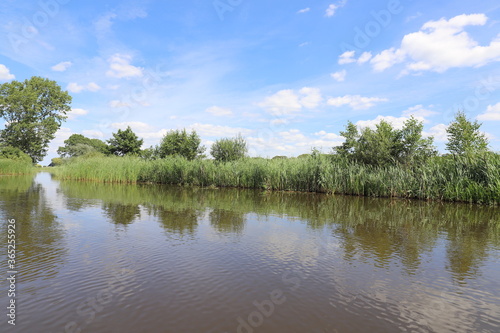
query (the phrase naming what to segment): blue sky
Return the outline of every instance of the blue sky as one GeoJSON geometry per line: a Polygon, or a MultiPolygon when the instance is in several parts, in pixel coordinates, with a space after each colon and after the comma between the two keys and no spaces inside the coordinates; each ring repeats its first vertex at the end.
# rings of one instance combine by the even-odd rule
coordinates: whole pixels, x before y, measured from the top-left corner
{"type": "Polygon", "coordinates": [[[443,153],[447,126],[458,109],[464,110],[470,118],[480,120],[493,150],[500,151],[500,7],[497,0],[472,1],[350,0],[331,1],[281,0],[92,1],[58,0],[25,1],[5,0],[0,3],[0,83],[40,76],[55,80],[73,96],[72,111],[51,145],[49,154],[42,164],[48,164],[64,140],[75,133],[105,140],[113,133],[130,125],[145,142],[144,147],[155,145],[168,130],[185,128],[197,130],[208,149],[216,139],[241,134],[247,139],[251,156],[298,155],[316,146],[326,152],[343,141],[339,134],[348,120],[363,126],[372,126],[383,118],[399,126],[412,114],[424,121],[426,135],[432,135],[443,153]]]}

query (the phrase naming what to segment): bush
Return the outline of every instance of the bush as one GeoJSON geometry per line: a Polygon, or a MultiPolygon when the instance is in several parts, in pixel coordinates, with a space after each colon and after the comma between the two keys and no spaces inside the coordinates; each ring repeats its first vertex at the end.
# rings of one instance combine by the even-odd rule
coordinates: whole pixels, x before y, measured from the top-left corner
{"type": "Polygon", "coordinates": [[[247,150],[247,145],[245,140],[239,135],[234,138],[225,138],[217,140],[212,146],[211,150],[211,154],[217,162],[226,162],[235,161],[242,158],[246,156],[247,150]]]}

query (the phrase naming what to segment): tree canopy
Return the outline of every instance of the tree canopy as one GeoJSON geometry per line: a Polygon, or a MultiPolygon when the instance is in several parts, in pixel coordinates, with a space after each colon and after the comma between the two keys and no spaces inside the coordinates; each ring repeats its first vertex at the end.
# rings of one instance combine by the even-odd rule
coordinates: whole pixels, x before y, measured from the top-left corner
{"type": "Polygon", "coordinates": [[[477,152],[484,152],[488,150],[488,141],[484,133],[479,130],[482,124],[477,121],[472,122],[468,119],[463,111],[459,111],[456,115],[454,121],[451,122],[447,129],[448,137],[448,143],[445,145],[448,151],[453,154],[460,155],[477,152]]]}
{"type": "Polygon", "coordinates": [[[245,157],[248,149],[247,144],[244,138],[240,134],[234,138],[225,138],[217,140],[211,147],[211,154],[217,162],[227,162],[236,160],[245,157]]]}
{"type": "Polygon", "coordinates": [[[366,164],[375,165],[403,164],[407,165],[422,161],[429,157],[437,155],[437,151],[433,144],[433,138],[424,138],[422,134],[423,127],[423,123],[412,117],[404,123],[403,129],[396,129],[389,123],[383,120],[377,124],[375,129],[367,128],[358,129],[352,122],[348,122],[345,131],[339,132],[345,139],[343,144],[334,148],[335,152],[352,160],[366,164]]]}
{"type": "Polygon", "coordinates": [[[157,149],[157,154],[159,158],[163,158],[176,155],[185,157],[186,159],[191,160],[202,156],[206,148],[204,146],[200,146],[201,140],[197,133],[193,130],[189,135],[184,128],[183,130],[171,130],[163,137],[157,149]]]}
{"type": "Polygon", "coordinates": [[[109,149],[108,145],[104,142],[98,139],[91,139],[84,136],[80,134],[72,134],[68,139],[64,141],[64,146],[58,148],[57,153],[62,157],[74,157],[83,155],[94,152],[98,152],[104,154],[109,154],[109,149]]]}
{"type": "Polygon", "coordinates": [[[126,130],[118,130],[118,132],[111,134],[114,136],[108,140],[109,145],[109,149],[111,153],[119,156],[132,155],[139,155],[141,152],[141,147],[143,143],[143,139],[139,139],[129,126],[126,130]]]}
{"type": "Polygon", "coordinates": [[[41,161],[47,152],[49,142],[55,137],[55,133],[60,127],[62,122],[67,118],[66,113],[70,111],[71,97],[67,91],[63,91],[56,82],[39,77],[33,77],[22,82],[13,81],[0,85],[0,117],[6,121],[6,128],[0,131],[0,140],[3,144],[18,148],[31,157],[33,163],[41,161]]]}

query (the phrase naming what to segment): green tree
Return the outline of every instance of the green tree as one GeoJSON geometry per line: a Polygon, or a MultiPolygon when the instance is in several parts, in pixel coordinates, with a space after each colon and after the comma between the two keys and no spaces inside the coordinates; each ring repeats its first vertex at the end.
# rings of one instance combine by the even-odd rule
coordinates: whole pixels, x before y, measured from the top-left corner
{"type": "Polygon", "coordinates": [[[348,122],[346,130],[339,133],[346,139],[343,144],[334,148],[334,152],[351,160],[366,164],[382,166],[396,163],[410,165],[423,161],[432,156],[437,155],[437,151],[434,145],[432,137],[424,138],[422,133],[423,129],[423,123],[412,117],[404,123],[403,129],[396,129],[388,122],[383,120],[377,124],[375,129],[368,128],[358,129],[352,122],[348,122]]]}
{"type": "Polygon", "coordinates": [[[111,153],[119,156],[132,155],[139,155],[141,152],[141,147],[143,143],[143,139],[139,139],[129,126],[126,130],[118,130],[118,132],[112,134],[113,138],[109,139],[108,142],[110,147],[109,149],[111,153]]]}
{"type": "Polygon", "coordinates": [[[211,154],[216,161],[221,162],[225,162],[237,160],[246,156],[248,150],[246,141],[240,134],[234,138],[225,138],[217,140],[211,147],[211,154]]]}
{"type": "Polygon", "coordinates": [[[15,160],[23,161],[27,163],[32,163],[32,161],[31,157],[23,152],[18,148],[16,148],[9,146],[4,146],[0,147],[0,158],[10,159],[15,160]]]}
{"type": "Polygon", "coordinates": [[[0,85],[0,117],[6,121],[6,128],[0,131],[0,141],[7,145],[18,148],[31,157],[33,163],[41,161],[47,152],[49,142],[55,137],[55,133],[66,118],[66,113],[70,111],[71,97],[67,91],[63,91],[56,82],[39,77],[33,77],[22,82],[13,81],[0,85]]]}
{"type": "Polygon", "coordinates": [[[104,142],[98,139],[91,139],[84,136],[80,134],[72,134],[68,139],[64,141],[64,146],[58,148],[57,153],[62,157],[74,157],[96,152],[104,154],[109,154],[109,149],[108,145],[104,142]]]}
{"type": "Polygon", "coordinates": [[[447,149],[451,154],[460,155],[477,152],[484,152],[488,150],[488,141],[484,133],[480,132],[481,123],[477,121],[472,122],[468,119],[463,111],[459,111],[456,115],[454,121],[451,122],[447,128],[448,140],[446,144],[447,149]]]}
{"type": "Polygon", "coordinates": [[[193,130],[189,135],[184,128],[183,130],[171,130],[163,137],[157,149],[157,154],[159,158],[164,158],[168,156],[176,156],[174,155],[182,156],[189,160],[192,160],[199,157],[203,157],[203,154],[206,148],[204,146],[200,146],[201,140],[197,133],[193,130]]]}

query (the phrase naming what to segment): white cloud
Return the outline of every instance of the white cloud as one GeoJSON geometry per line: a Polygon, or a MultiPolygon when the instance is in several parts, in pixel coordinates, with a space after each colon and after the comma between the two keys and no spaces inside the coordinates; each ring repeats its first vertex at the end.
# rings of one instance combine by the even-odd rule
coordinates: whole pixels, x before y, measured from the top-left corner
{"type": "Polygon", "coordinates": [[[374,70],[379,72],[384,70],[396,64],[404,61],[405,57],[405,52],[400,49],[391,48],[386,50],[385,50],[373,57],[370,62],[373,66],[374,70]]]}
{"type": "Polygon", "coordinates": [[[402,113],[403,116],[409,116],[414,115],[412,116],[419,118],[417,117],[423,118],[430,117],[438,114],[437,112],[429,110],[423,107],[423,105],[417,105],[404,110],[402,113]]]}
{"type": "Polygon", "coordinates": [[[88,114],[88,111],[80,108],[76,108],[67,113],[68,119],[72,120],[79,116],[86,115],[88,114]]]}
{"type": "Polygon", "coordinates": [[[95,83],[93,82],[90,83],[84,86],[77,83],[71,82],[73,83],[69,83],[66,89],[71,92],[74,93],[79,93],[86,90],[93,92],[95,92],[101,89],[101,87],[95,83]]]}
{"type": "Polygon", "coordinates": [[[439,124],[434,126],[427,132],[427,131],[422,132],[423,136],[428,137],[432,136],[436,142],[446,142],[448,139],[447,131],[448,125],[443,124],[439,124]]]}
{"type": "Polygon", "coordinates": [[[233,114],[233,112],[229,109],[216,106],[212,106],[212,107],[206,109],[205,112],[207,112],[215,116],[229,116],[233,114]]]}
{"type": "Polygon", "coordinates": [[[342,65],[351,63],[356,62],[355,58],[354,60],[355,52],[356,51],[346,51],[340,55],[338,60],[338,64],[342,65]]]}
{"type": "Polygon", "coordinates": [[[86,88],[88,88],[86,89],[92,92],[95,92],[101,89],[101,87],[95,83],[93,82],[92,82],[88,84],[86,88]]]}
{"type": "Polygon", "coordinates": [[[367,109],[373,107],[376,103],[388,101],[389,100],[385,98],[373,97],[365,97],[358,95],[346,95],[342,97],[337,97],[328,99],[327,103],[332,106],[339,107],[345,105],[347,105],[356,110],[361,109],[367,109]]]}
{"type": "Polygon", "coordinates": [[[341,82],[345,81],[346,75],[347,74],[346,70],[342,70],[331,74],[331,77],[336,80],[336,81],[341,82]]]}
{"type": "Polygon", "coordinates": [[[341,140],[344,138],[334,133],[327,133],[328,132],[324,131],[324,130],[313,134],[320,137],[325,140],[341,140]]]}
{"type": "Polygon", "coordinates": [[[362,64],[369,61],[372,57],[372,56],[371,52],[365,52],[358,58],[357,62],[358,64],[362,64]]]}
{"type": "Polygon", "coordinates": [[[500,35],[498,35],[487,45],[482,46],[465,31],[466,26],[484,26],[489,18],[484,14],[462,14],[447,20],[443,18],[437,21],[429,21],[423,25],[420,31],[408,34],[403,37],[400,48],[392,48],[383,51],[371,60],[374,70],[381,71],[407,60],[406,68],[401,74],[406,74],[411,72],[432,71],[441,73],[451,68],[464,67],[480,67],[492,62],[500,61],[500,35]]]}
{"type": "Polygon", "coordinates": [[[67,87],[67,90],[73,93],[79,93],[85,89],[85,87],[80,85],[77,83],[69,83],[67,87]]]}
{"type": "Polygon", "coordinates": [[[244,135],[250,135],[253,131],[249,129],[233,127],[217,125],[196,123],[187,127],[188,130],[195,130],[199,134],[203,136],[215,137],[219,138],[224,137],[233,137],[239,134],[244,135]]]}
{"type": "Polygon", "coordinates": [[[298,14],[305,13],[309,12],[310,10],[310,8],[306,8],[302,9],[297,12],[298,14]]]}
{"type": "Polygon", "coordinates": [[[303,47],[308,45],[311,43],[309,42],[305,42],[300,44],[299,43],[299,47],[303,47]]]}
{"type": "Polygon", "coordinates": [[[0,81],[7,81],[15,79],[15,77],[14,75],[10,73],[10,71],[5,65],[1,64],[0,65],[0,81]]]}
{"type": "MultiPolygon", "coordinates": [[[[402,129],[404,125],[404,122],[408,120],[410,118],[406,117],[402,117],[384,116],[379,115],[375,119],[371,120],[361,120],[357,122],[356,121],[356,125],[363,128],[365,127],[373,129],[375,129],[377,124],[378,124],[383,120],[391,124],[394,128],[398,129],[402,129]]],[[[419,120],[423,120],[423,119],[415,117],[419,120]]]]}
{"type": "Polygon", "coordinates": [[[93,138],[97,138],[99,139],[104,137],[104,135],[101,131],[95,130],[83,130],[81,134],[87,137],[93,138]]]}
{"type": "Polygon", "coordinates": [[[498,103],[494,105],[488,105],[487,109],[484,114],[480,114],[477,118],[478,120],[485,121],[500,121],[500,103],[498,103]]]}
{"type": "Polygon", "coordinates": [[[330,4],[327,9],[326,8],[325,15],[326,17],[330,17],[334,16],[337,10],[338,9],[344,6],[347,2],[347,0],[342,0],[335,4],[330,4]]]}
{"type": "Polygon", "coordinates": [[[64,141],[68,139],[73,133],[70,128],[62,127],[53,135],[55,135],[54,139],[50,141],[48,153],[57,153],[57,149],[61,146],[64,146],[64,141]]]}
{"type": "Polygon", "coordinates": [[[321,103],[322,99],[320,89],[316,88],[304,87],[299,92],[303,97],[300,98],[299,103],[304,107],[309,109],[313,109],[315,108],[321,103]]]}
{"type": "Polygon", "coordinates": [[[300,89],[298,94],[291,89],[279,91],[273,95],[268,97],[262,102],[257,105],[265,109],[273,115],[288,115],[299,111],[304,107],[310,109],[316,108],[321,103],[322,99],[321,93],[318,88],[305,87],[300,89]]]}
{"type": "Polygon", "coordinates": [[[150,125],[143,122],[132,121],[130,122],[113,123],[110,125],[112,128],[124,130],[128,127],[129,127],[135,132],[146,132],[150,131],[154,129],[153,126],[150,125]]]}
{"type": "Polygon", "coordinates": [[[119,100],[113,100],[109,102],[108,105],[113,108],[130,107],[130,104],[127,103],[119,100]]]}
{"type": "Polygon", "coordinates": [[[64,62],[62,62],[51,67],[52,70],[54,71],[63,72],[67,70],[68,68],[72,66],[72,62],[68,61],[64,62]]]}
{"type": "Polygon", "coordinates": [[[132,58],[130,55],[116,54],[109,58],[110,68],[105,74],[110,77],[120,78],[137,77],[141,77],[143,74],[143,68],[137,67],[130,64],[132,58]]]}

